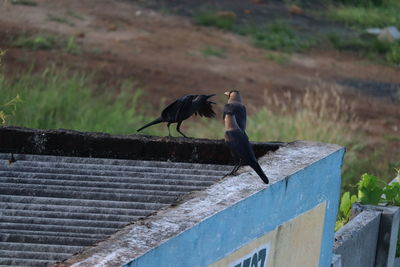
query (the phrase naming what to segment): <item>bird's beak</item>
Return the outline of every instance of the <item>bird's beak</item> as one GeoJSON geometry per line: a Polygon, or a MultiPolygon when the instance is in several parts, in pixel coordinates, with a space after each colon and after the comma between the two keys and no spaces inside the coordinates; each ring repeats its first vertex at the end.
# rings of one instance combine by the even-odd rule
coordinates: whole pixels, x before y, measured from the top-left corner
{"type": "Polygon", "coordinates": [[[224,92],[225,95],[229,97],[230,92],[228,91],[224,92]]]}
{"type": "Polygon", "coordinates": [[[210,98],[216,95],[217,94],[209,94],[211,95],[206,95],[206,99],[210,98]]]}

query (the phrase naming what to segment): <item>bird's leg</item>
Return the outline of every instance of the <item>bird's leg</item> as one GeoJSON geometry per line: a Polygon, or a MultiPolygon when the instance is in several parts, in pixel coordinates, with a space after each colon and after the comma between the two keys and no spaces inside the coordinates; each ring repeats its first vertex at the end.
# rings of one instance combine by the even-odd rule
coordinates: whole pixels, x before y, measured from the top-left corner
{"type": "Polygon", "coordinates": [[[176,129],[180,134],[186,138],[189,138],[187,136],[180,131],[180,127],[182,123],[182,121],[179,121],[177,124],[177,128],[176,129]]]}
{"type": "Polygon", "coordinates": [[[11,153],[11,157],[8,161],[9,164],[11,164],[15,162],[16,162],[16,160],[13,153],[11,153]]]}
{"type": "Polygon", "coordinates": [[[234,166],[234,167],[229,175],[235,175],[240,167],[241,167],[241,163],[239,162],[238,164],[234,166]]]}
{"type": "Polygon", "coordinates": [[[169,128],[171,124],[172,123],[168,122],[167,126],[169,134],[169,136],[171,136],[170,129],[171,128],[169,128]]]}
{"type": "Polygon", "coordinates": [[[240,160],[239,160],[232,170],[232,171],[225,175],[224,177],[227,176],[236,175],[236,174],[238,170],[242,165],[242,161],[240,160]]]}

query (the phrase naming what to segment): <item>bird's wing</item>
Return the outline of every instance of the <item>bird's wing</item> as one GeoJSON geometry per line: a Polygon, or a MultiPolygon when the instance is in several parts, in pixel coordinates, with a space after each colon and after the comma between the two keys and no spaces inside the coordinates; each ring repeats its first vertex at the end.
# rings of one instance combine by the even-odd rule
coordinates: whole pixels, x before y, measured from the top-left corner
{"type": "Polygon", "coordinates": [[[226,114],[234,114],[234,106],[233,108],[232,104],[225,104],[224,106],[223,113],[223,118],[222,118],[224,121],[226,114]]]}
{"type": "Polygon", "coordinates": [[[225,140],[232,151],[234,153],[241,159],[245,162],[248,163],[253,161],[256,160],[254,152],[251,146],[247,136],[243,131],[239,129],[234,129],[236,130],[230,130],[225,132],[225,140]]]}
{"type": "Polygon", "coordinates": [[[240,105],[239,107],[238,105],[238,110],[236,116],[235,114],[240,130],[241,128],[244,132],[246,129],[247,120],[247,116],[246,107],[244,105],[240,105]]]}
{"type": "Polygon", "coordinates": [[[235,115],[236,120],[240,129],[244,131],[245,131],[246,128],[247,114],[245,106],[240,104],[234,103],[228,103],[230,104],[225,104],[223,112],[223,119],[225,118],[226,114],[231,114],[235,115]]]}
{"type": "Polygon", "coordinates": [[[191,96],[189,95],[185,96],[184,96],[178,99],[169,105],[162,111],[161,116],[164,120],[164,121],[171,122],[177,122],[178,120],[179,115],[181,112],[182,107],[189,101],[190,101],[191,96]]]}
{"type": "Polygon", "coordinates": [[[208,118],[212,118],[216,115],[212,107],[212,105],[210,101],[205,101],[205,102],[201,104],[196,113],[197,113],[201,116],[208,117],[208,118]]]}
{"type": "Polygon", "coordinates": [[[182,121],[188,118],[194,114],[194,112],[193,99],[198,95],[188,95],[182,102],[182,103],[181,107],[179,111],[176,115],[176,120],[178,121],[182,121]]]}

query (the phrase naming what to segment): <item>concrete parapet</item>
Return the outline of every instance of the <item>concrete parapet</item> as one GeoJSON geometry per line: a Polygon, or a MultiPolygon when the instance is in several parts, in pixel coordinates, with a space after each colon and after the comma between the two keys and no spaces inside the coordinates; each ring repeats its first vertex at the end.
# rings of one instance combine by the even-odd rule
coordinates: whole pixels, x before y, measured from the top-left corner
{"type": "Polygon", "coordinates": [[[60,266],[117,266],[122,265],[127,267],[148,266],[266,266],[270,267],[295,266],[329,266],[331,262],[335,222],[340,192],[340,169],[344,153],[344,149],[336,145],[299,141],[287,145],[259,159],[260,164],[270,178],[271,185],[264,185],[257,176],[253,175],[245,168],[236,176],[228,177],[204,190],[191,194],[180,203],[130,225],[110,238],[59,265],[60,266]]]}
{"type": "Polygon", "coordinates": [[[379,230],[381,214],[379,211],[367,210],[360,213],[335,233],[334,254],[337,254],[341,256],[341,264],[345,267],[373,267],[375,263],[376,252],[379,230]]]}

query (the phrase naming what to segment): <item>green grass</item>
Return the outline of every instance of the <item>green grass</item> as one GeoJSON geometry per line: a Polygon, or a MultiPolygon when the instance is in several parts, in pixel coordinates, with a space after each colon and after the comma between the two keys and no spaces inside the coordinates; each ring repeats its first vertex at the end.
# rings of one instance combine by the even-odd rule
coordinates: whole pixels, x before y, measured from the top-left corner
{"type": "Polygon", "coordinates": [[[304,40],[300,38],[293,27],[289,24],[283,21],[279,21],[266,25],[249,25],[237,28],[237,32],[243,35],[249,36],[253,41],[254,45],[261,48],[269,50],[273,50],[282,51],[289,53],[300,51],[308,47],[312,44],[311,40],[304,40]]]}
{"type": "Polygon", "coordinates": [[[56,48],[57,44],[55,37],[49,36],[39,35],[37,36],[21,36],[16,39],[13,43],[14,46],[31,50],[48,50],[56,48]]]}
{"type": "Polygon", "coordinates": [[[384,63],[396,64],[396,65],[400,64],[400,42],[394,42],[392,43],[381,41],[375,37],[369,38],[364,38],[357,36],[339,37],[341,36],[330,34],[328,38],[333,47],[339,50],[352,51],[376,61],[380,61],[384,63]]]}
{"type": "Polygon", "coordinates": [[[226,51],[225,49],[220,47],[209,46],[201,50],[201,54],[206,57],[217,57],[222,58],[226,57],[226,51]]]}
{"type": "Polygon", "coordinates": [[[390,0],[383,0],[365,1],[362,5],[360,0],[348,0],[350,1],[341,0],[345,5],[334,6],[328,10],[328,16],[332,21],[340,22],[352,27],[355,34],[352,36],[329,36],[330,40],[334,47],[340,50],[349,50],[356,51],[363,56],[366,56],[373,60],[394,64],[400,64],[400,41],[391,43],[378,40],[376,36],[362,37],[362,33],[368,28],[375,27],[382,28],[390,26],[395,26],[400,29],[400,1],[390,0]]]}
{"type": "Polygon", "coordinates": [[[145,118],[136,112],[140,91],[132,91],[127,84],[123,85],[120,93],[115,96],[115,92],[103,93],[98,92],[94,96],[94,89],[90,82],[90,79],[78,74],[71,74],[65,71],[56,71],[53,69],[48,69],[42,73],[34,75],[30,73],[21,74],[18,78],[12,81],[8,81],[4,79],[0,79],[0,94],[3,99],[12,99],[15,95],[19,95],[23,102],[17,105],[14,115],[7,116],[7,125],[12,125],[43,129],[51,129],[64,128],[85,131],[107,132],[112,133],[126,134],[131,133],[142,124],[145,118]]]}
{"type": "Polygon", "coordinates": [[[65,49],[66,52],[72,54],[80,54],[81,52],[80,48],[79,47],[76,42],[76,38],[74,36],[70,36],[67,40],[66,42],[65,49]]]}
{"type": "Polygon", "coordinates": [[[76,39],[73,35],[67,38],[62,37],[58,38],[54,36],[44,35],[36,35],[32,36],[26,35],[28,36],[20,36],[10,45],[17,47],[30,50],[51,50],[58,49],[63,50],[68,53],[77,54],[81,53],[80,46],[76,43],[76,39]]]}
{"type": "Polygon", "coordinates": [[[309,46],[312,42],[303,40],[299,37],[295,30],[291,25],[284,21],[277,21],[267,25],[257,25],[253,24],[245,25],[240,25],[237,21],[235,13],[228,11],[202,11],[194,14],[194,19],[195,23],[205,26],[210,26],[226,30],[229,30],[242,35],[249,36],[252,40],[255,46],[265,49],[272,50],[276,50],[288,52],[294,52],[299,51],[309,46]]]}
{"type": "Polygon", "coordinates": [[[284,64],[289,62],[290,60],[290,55],[286,53],[268,53],[264,56],[266,56],[266,58],[280,64],[284,64]]]}
{"type": "Polygon", "coordinates": [[[236,17],[233,12],[228,12],[208,11],[199,11],[201,12],[197,12],[194,16],[194,20],[197,24],[205,26],[211,26],[222,29],[227,30],[232,30],[235,24],[236,18],[236,17]]]}
{"type": "MultiPolygon", "coordinates": [[[[385,27],[393,25],[400,29],[400,1],[394,0],[326,0],[326,3],[331,3],[331,7],[322,13],[324,17],[328,17],[333,21],[343,23],[354,28],[354,32],[352,36],[344,35],[329,36],[329,40],[335,49],[355,51],[361,55],[379,63],[400,64],[400,42],[388,43],[378,40],[375,36],[371,38],[362,38],[362,33],[369,27],[385,27]]],[[[256,47],[262,48],[268,50],[281,51],[287,53],[300,52],[312,46],[326,46],[323,35],[307,36],[303,36],[290,24],[284,20],[275,22],[265,25],[257,25],[245,24],[237,20],[235,13],[227,11],[202,11],[194,14],[194,20],[197,24],[205,26],[210,26],[227,30],[243,35],[248,36],[256,47]]],[[[279,58],[269,54],[268,58],[279,63],[286,63],[286,57],[279,58]]]]}
{"type": "Polygon", "coordinates": [[[391,4],[393,5],[378,7],[365,7],[347,6],[343,6],[335,7],[329,10],[328,17],[334,21],[345,23],[346,25],[362,27],[362,28],[375,27],[386,27],[391,25],[396,26],[400,29],[400,11],[399,13],[400,4],[396,3],[391,4]]]}

